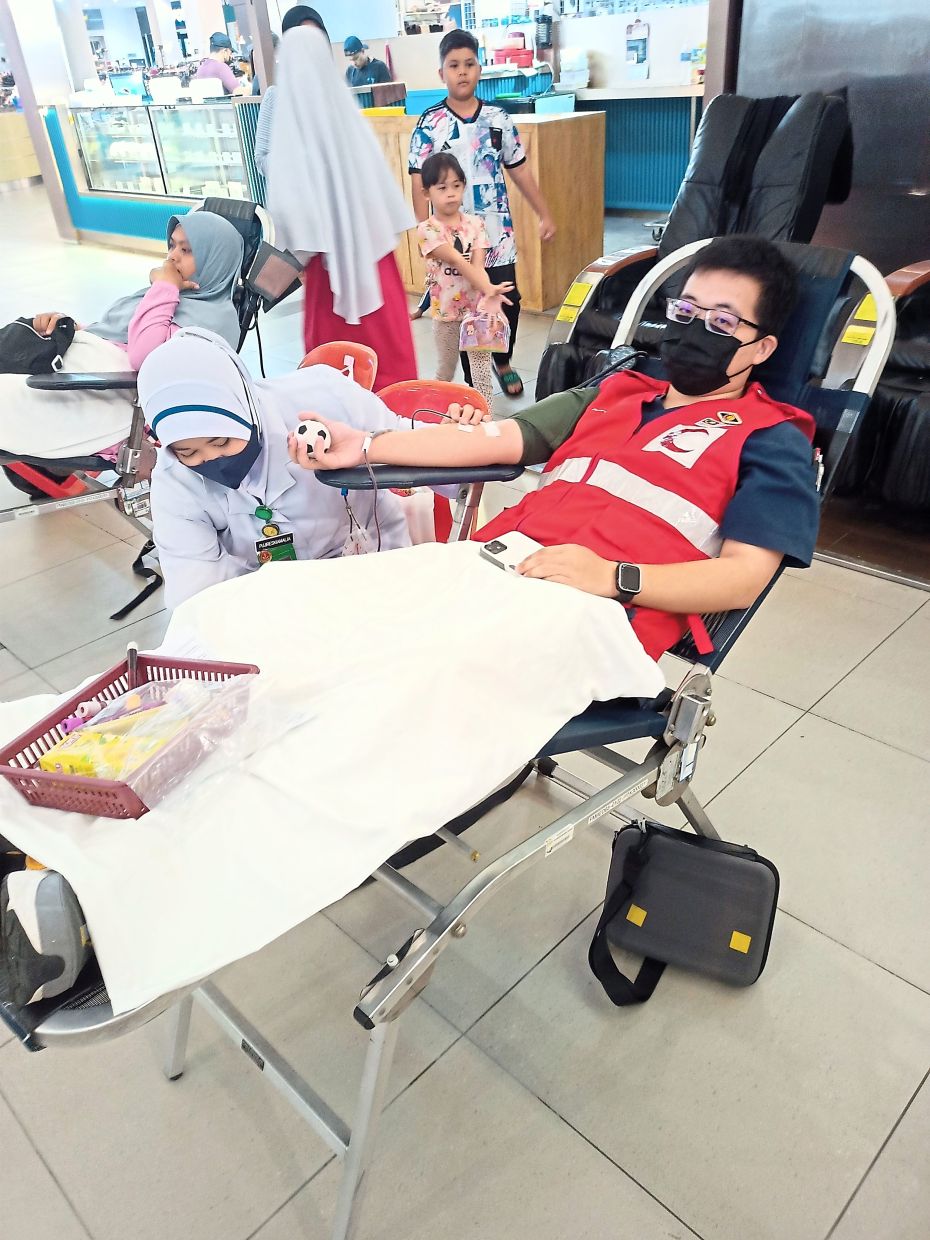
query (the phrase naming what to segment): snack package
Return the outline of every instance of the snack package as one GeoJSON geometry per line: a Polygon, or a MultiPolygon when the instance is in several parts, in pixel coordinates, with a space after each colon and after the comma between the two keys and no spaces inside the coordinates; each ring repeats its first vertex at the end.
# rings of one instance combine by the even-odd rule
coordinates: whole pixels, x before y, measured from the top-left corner
{"type": "Polygon", "coordinates": [[[476,311],[466,314],[462,319],[460,331],[460,349],[464,351],[482,351],[501,352],[507,349],[510,337],[510,327],[505,317],[501,314],[492,314],[476,311]]]}
{"type": "Polygon", "coordinates": [[[124,782],[135,788],[147,805],[152,806],[244,719],[248,695],[247,677],[220,682],[209,682],[186,679],[149,682],[110,701],[97,711],[91,710],[91,703],[82,703],[77,715],[70,718],[67,734],[38,760],[41,769],[49,772],[124,782]]]}

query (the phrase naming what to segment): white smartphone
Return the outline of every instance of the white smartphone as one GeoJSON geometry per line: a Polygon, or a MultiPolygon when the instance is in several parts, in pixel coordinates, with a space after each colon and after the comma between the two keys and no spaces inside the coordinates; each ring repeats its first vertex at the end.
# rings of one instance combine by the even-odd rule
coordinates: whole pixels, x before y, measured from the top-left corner
{"type": "Polygon", "coordinates": [[[480,556],[506,571],[515,572],[518,565],[531,554],[543,548],[541,544],[519,532],[510,532],[483,545],[480,550],[480,556]]]}

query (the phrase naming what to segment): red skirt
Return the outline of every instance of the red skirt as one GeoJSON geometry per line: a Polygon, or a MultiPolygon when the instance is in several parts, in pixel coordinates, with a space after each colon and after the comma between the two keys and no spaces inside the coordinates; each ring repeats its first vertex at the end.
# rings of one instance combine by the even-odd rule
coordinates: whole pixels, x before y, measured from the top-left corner
{"type": "Polygon", "coordinates": [[[390,253],[380,260],[378,267],[384,304],[363,318],[359,324],[351,325],[334,312],[331,285],[321,255],[315,255],[306,266],[304,283],[305,293],[304,342],[306,353],[321,344],[337,340],[345,340],[367,345],[377,352],[379,363],[376,388],[380,389],[393,383],[417,378],[417,367],[407,302],[394,255],[390,253]]]}

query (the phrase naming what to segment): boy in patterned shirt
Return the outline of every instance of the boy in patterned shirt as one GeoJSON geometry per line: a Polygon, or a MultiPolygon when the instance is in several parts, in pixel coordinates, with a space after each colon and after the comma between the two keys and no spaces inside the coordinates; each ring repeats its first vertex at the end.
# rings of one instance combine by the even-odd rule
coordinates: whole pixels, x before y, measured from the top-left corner
{"type": "MultiPolygon", "coordinates": [[[[489,242],[485,262],[492,284],[511,283],[516,286],[514,233],[504,169],[538,216],[540,237],[546,242],[555,234],[555,224],[529,166],[512,117],[503,109],[475,98],[475,91],[481,71],[476,38],[465,30],[450,31],[440,42],[440,77],[448,92],[446,99],[423,112],[411,137],[409,164],[415,213],[419,222],[429,216],[429,201],[421,185],[421,169],[428,156],[445,151],[455,156],[466,173],[467,185],[463,210],[482,216],[489,242]]],[[[506,311],[511,330],[508,352],[493,355],[502,390],[509,396],[519,396],[524,387],[511,362],[519,315],[519,293],[515,287],[506,311]]],[[[463,368],[469,377],[467,358],[463,357],[463,368]]]]}

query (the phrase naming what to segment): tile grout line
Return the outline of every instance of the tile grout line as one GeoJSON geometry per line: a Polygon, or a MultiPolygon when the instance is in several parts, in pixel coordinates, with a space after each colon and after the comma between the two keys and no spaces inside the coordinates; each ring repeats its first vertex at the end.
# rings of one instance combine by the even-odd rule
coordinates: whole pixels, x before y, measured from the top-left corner
{"type": "Polygon", "coordinates": [[[928,1069],[913,1092],[900,1115],[893,1125],[858,1183],[829,1230],[824,1240],[830,1240],[834,1235],[837,1228],[853,1203],[910,1109],[913,1103],[930,1077],[930,1069],[928,1069]]]}
{"type": "Polygon", "coordinates": [[[581,1139],[618,1170],[621,1174],[686,1228],[688,1232],[699,1240],[705,1239],[681,1217],[640,1181],[613,1158],[603,1150],[590,1138],[573,1124],[553,1106],[544,1099],[533,1093],[523,1085],[522,1087],[536,1099],[581,1139]]]}
{"type": "MultiPolygon", "coordinates": [[[[96,548],[65,559],[56,564],[51,565],[17,578],[0,587],[0,591],[19,585],[22,581],[29,581],[47,572],[54,571],[79,562],[85,558],[96,555],[118,544],[124,544],[125,540],[121,539],[91,522],[87,521],[85,523],[95,530],[108,537],[110,541],[96,548]]],[[[136,533],[135,537],[142,536],[136,533]]]]}
{"type": "Polygon", "coordinates": [[[816,934],[868,964],[877,968],[884,973],[918,992],[930,998],[930,989],[896,972],[892,969],[832,935],[779,904],[777,908],[781,914],[806,927],[816,934]]]}
{"type": "Polygon", "coordinates": [[[896,635],[927,603],[920,606],[912,613],[906,617],[871,649],[828,690],[812,703],[807,711],[812,711],[828,696],[856,671],[892,637],[896,635]]]}
{"type": "MultiPolygon", "coordinates": [[[[37,669],[65,657],[76,654],[99,641],[122,632],[136,624],[154,618],[168,609],[162,607],[160,610],[128,621],[126,624],[110,630],[99,635],[91,640],[71,649],[60,653],[35,666],[27,665],[28,670],[45,679],[37,669]]],[[[21,662],[25,663],[24,659],[8,646],[3,646],[21,662]]],[[[62,691],[52,686],[56,694],[68,691],[62,691]]]]}
{"type": "Polygon", "coordinates": [[[93,1233],[76,1207],[48,1162],[36,1144],[31,1134],[0,1084],[0,1097],[5,1103],[28,1144],[56,1187],[84,1233],[88,1240],[93,1240],[93,1233]]]}

